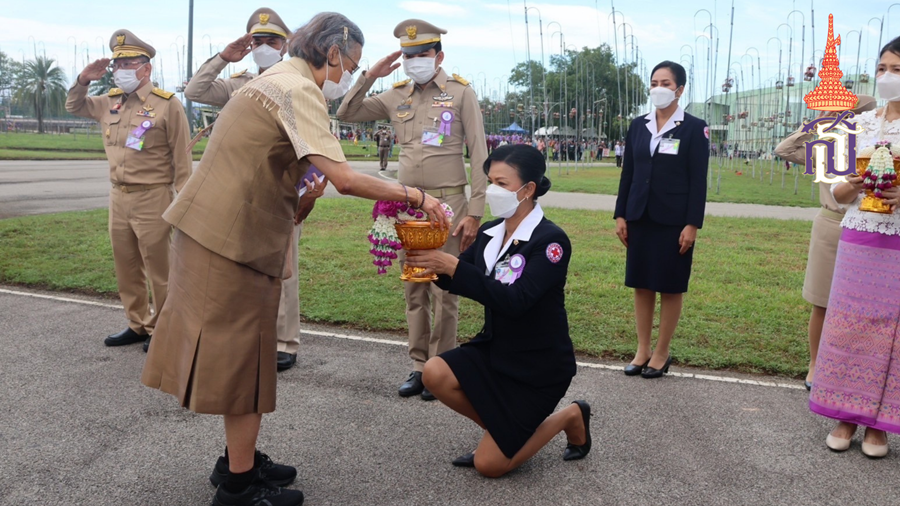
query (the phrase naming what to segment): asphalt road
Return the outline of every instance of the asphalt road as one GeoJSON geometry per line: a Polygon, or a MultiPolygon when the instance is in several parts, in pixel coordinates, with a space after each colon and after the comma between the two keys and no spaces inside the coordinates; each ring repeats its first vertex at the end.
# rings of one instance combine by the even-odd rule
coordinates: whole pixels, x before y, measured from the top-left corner
{"type": "MultiPolygon", "coordinates": [[[[109,190],[108,167],[107,161],[0,161],[0,219],[16,216],[91,209],[107,207],[109,190]]],[[[707,203],[706,214],[714,216],[747,217],[812,220],[818,212],[818,208],[807,208],[724,203],[707,203]]],[[[614,210],[616,197],[612,195],[602,195],[551,192],[540,199],[544,207],[610,211],[614,210]]],[[[350,161],[351,167],[358,171],[372,175],[378,174],[378,163],[374,161],[350,161]]],[[[381,177],[396,177],[396,162],[391,162],[388,169],[381,177]]],[[[338,197],[338,193],[330,185],[326,192],[325,197],[338,197]]]]}
{"type": "MultiPolygon", "coordinates": [[[[584,461],[562,462],[563,438],[559,437],[521,468],[499,481],[480,478],[473,470],[453,468],[449,460],[474,448],[480,435],[476,427],[437,402],[398,398],[396,388],[408,373],[409,363],[403,345],[325,336],[344,330],[305,326],[297,367],[279,375],[277,412],[265,416],[258,446],[278,461],[298,466],[300,476],[295,487],[303,490],[310,505],[762,505],[896,505],[900,492],[900,440],[889,437],[895,448],[883,461],[867,460],[859,450],[859,438],[846,454],[829,453],[823,442],[832,422],[808,413],[805,391],[789,380],[790,388],[671,376],[656,381],[628,377],[615,370],[581,366],[564,402],[584,398],[593,405],[594,450],[584,461]]],[[[138,346],[104,348],[101,337],[124,327],[121,309],[0,293],[0,505],[208,505],[214,492],[206,478],[224,443],[220,417],[196,415],[179,408],[174,398],[139,385],[139,375],[146,356],[138,346]]],[[[358,339],[393,339],[397,336],[357,335],[358,339]]],[[[777,383],[777,378],[748,378],[777,383]]]]}

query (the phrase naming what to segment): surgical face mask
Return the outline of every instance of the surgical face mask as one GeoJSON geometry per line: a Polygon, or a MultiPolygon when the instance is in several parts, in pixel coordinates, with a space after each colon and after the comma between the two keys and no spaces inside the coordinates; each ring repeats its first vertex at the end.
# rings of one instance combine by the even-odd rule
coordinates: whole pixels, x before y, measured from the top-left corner
{"type": "Polygon", "coordinates": [[[252,50],[252,53],[254,61],[261,69],[267,69],[282,60],[281,51],[274,48],[265,43],[252,50]]]}
{"type": "Polygon", "coordinates": [[[434,77],[437,71],[435,65],[436,57],[427,58],[422,56],[417,58],[410,58],[403,60],[403,68],[406,75],[418,84],[426,84],[434,77]]]}
{"type": "Polygon", "coordinates": [[[119,69],[114,72],[114,81],[117,87],[121,89],[126,93],[131,93],[137,89],[140,85],[140,80],[136,76],[136,71],[144,66],[142,65],[135,69],[119,69]]]}
{"type": "Polygon", "coordinates": [[[485,197],[491,211],[491,215],[506,219],[512,217],[515,213],[520,203],[526,199],[519,200],[516,193],[527,185],[527,183],[514,192],[492,184],[488,186],[485,192],[485,197]]]}
{"type": "Polygon", "coordinates": [[[884,74],[876,78],[876,88],[879,98],[891,102],[900,100],[900,75],[889,72],[885,72],[884,74]]]}
{"type": "Polygon", "coordinates": [[[649,93],[651,102],[657,109],[663,109],[669,106],[676,98],[674,90],[660,86],[651,89],[649,93]]]}
{"type": "Polygon", "coordinates": [[[344,70],[343,66],[342,57],[340,61],[342,73],[339,83],[336,83],[326,78],[322,90],[324,97],[328,100],[336,100],[343,97],[350,89],[352,85],[352,76],[349,71],[344,70]]]}

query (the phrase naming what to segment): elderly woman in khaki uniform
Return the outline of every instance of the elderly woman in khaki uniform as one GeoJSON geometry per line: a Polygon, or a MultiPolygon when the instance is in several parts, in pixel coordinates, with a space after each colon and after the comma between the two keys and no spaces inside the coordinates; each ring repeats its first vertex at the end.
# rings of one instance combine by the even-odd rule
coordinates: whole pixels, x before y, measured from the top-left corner
{"type": "MultiPolygon", "coordinates": [[[[841,223],[846,208],[838,204],[831,193],[832,185],[819,183],[821,210],[814,220],[811,234],[807,266],[803,289],[803,298],[813,305],[808,328],[810,355],[810,363],[805,385],[808,391],[812,388],[811,380],[814,370],[830,292],[838,245],[841,234],[841,223]]],[[[785,160],[801,165],[806,164],[806,142],[814,140],[816,135],[797,131],[779,144],[775,150],[775,154],[785,160]]],[[[875,108],[875,97],[859,94],[857,107],[851,110],[856,115],[875,108]]]]}
{"type": "Polygon", "coordinates": [[[338,99],[350,88],[351,74],[357,70],[365,38],[357,26],[341,14],[323,12],[297,31],[290,44],[290,58],[242,87],[224,108],[198,168],[163,217],[176,228],[172,244],[169,302],[164,306],[141,380],[145,385],[175,395],[183,406],[197,413],[224,415],[227,455],[219,460],[228,465],[213,504],[245,505],[258,504],[294,505],[303,503],[302,492],[279,488],[271,482],[289,483],[297,474],[292,467],[276,465],[255,450],[262,414],[274,411],[276,388],[276,321],[282,281],[296,268],[287,262],[298,196],[295,187],[311,163],[318,167],[341,193],[372,199],[404,201],[421,208],[440,226],[450,226],[437,200],[420,190],[354,172],[346,162],[339,143],[331,134],[325,99],[338,99]]]}

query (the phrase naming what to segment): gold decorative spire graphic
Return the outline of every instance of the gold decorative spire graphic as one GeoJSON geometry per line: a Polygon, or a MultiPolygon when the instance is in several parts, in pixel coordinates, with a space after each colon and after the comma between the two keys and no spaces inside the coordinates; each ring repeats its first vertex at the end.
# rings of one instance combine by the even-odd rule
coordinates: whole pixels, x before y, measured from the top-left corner
{"type": "Polygon", "coordinates": [[[825,52],[822,61],[822,68],[818,74],[821,80],[814,90],[807,94],[804,99],[809,109],[828,111],[843,111],[851,109],[856,106],[858,100],[857,96],[844,87],[840,80],[843,74],[839,67],[836,48],[841,42],[840,36],[834,37],[833,22],[833,15],[829,13],[829,26],[825,52]]]}

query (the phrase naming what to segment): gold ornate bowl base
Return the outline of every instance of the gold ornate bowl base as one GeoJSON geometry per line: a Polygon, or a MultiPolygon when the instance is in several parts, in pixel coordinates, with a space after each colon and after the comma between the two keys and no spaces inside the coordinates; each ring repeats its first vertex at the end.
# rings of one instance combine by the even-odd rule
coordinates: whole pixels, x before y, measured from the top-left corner
{"type": "MultiPolygon", "coordinates": [[[[875,197],[873,190],[865,190],[866,195],[860,204],[859,209],[865,212],[871,212],[885,214],[892,214],[890,206],[885,204],[883,198],[875,197]]],[[[870,162],[870,158],[856,158],[857,172],[861,177],[867,169],[870,162]]],[[[900,160],[894,160],[894,169],[900,174],[900,160]]]]}
{"type": "MultiPolygon", "coordinates": [[[[394,224],[399,238],[405,250],[425,250],[442,248],[449,236],[449,229],[432,228],[431,224],[426,221],[413,221],[409,222],[394,224]]],[[[404,261],[400,280],[408,282],[425,283],[437,280],[437,275],[425,275],[426,268],[408,266],[404,261]]]]}

